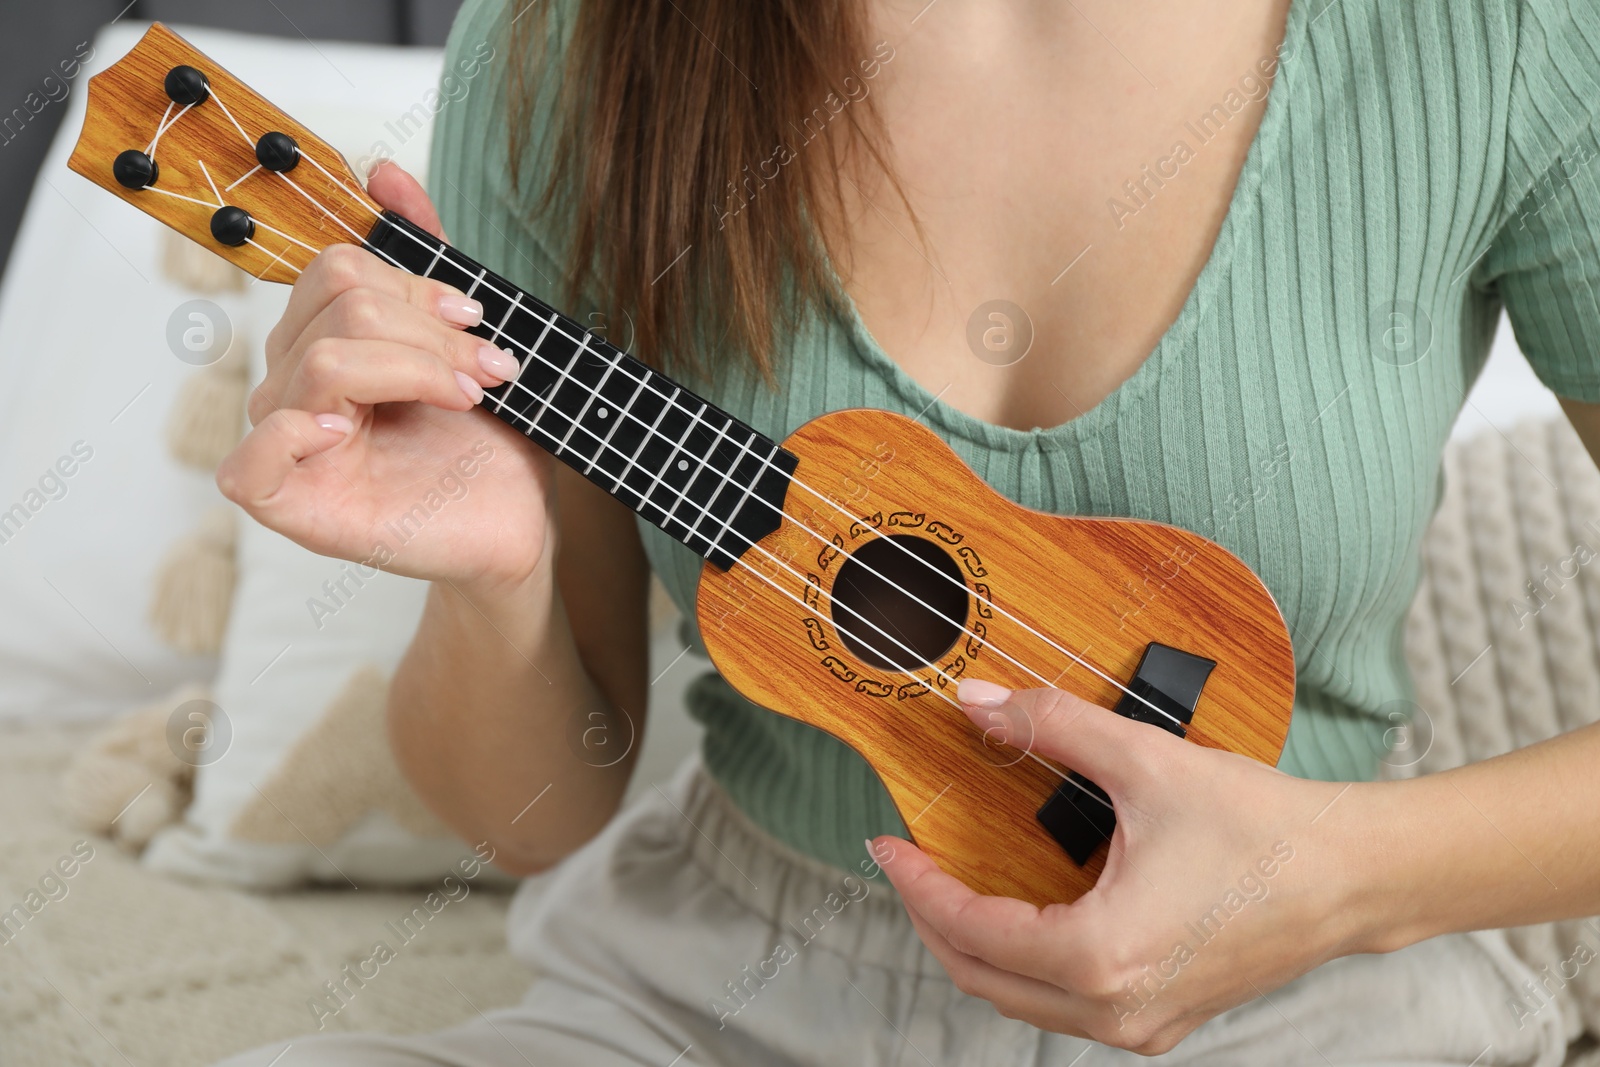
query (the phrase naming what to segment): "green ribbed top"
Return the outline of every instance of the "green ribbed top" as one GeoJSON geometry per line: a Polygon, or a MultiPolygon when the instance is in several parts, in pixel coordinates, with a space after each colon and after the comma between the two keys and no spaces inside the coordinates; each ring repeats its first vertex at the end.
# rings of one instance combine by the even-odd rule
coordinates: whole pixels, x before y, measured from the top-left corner
{"type": "MultiPolygon", "coordinates": [[[[1502,303],[1538,375],[1559,394],[1600,402],[1600,171],[1595,121],[1600,112],[1600,5],[1586,0],[1294,0],[1278,75],[1215,249],[1178,318],[1138,372],[1087,414],[1055,428],[1018,431],[980,422],[940,402],[891,361],[864,328],[847,298],[810,316],[782,359],[775,390],[734,369],[696,386],[716,404],[778,440],[823,411],[862,406],[919,414],[997,491],[1025,506],[1066,514],[1142,517],[1181,525],[1219,541],[1245,560],[1271,588],[1291,628],[1299,674],[1294,714],[1281,767],[1297,775],[1343,781],[1372,777],[1394,714],[1410,711],[1401,629],[1420,576],[1419,544],[1441,493],[1440,450],[1485,357],[1502,303]]],[[[818,731],[748,703],[709,672],[690,688],[690,711],[706,726],[706,765],[756,823],[806,853],[849,867],[869,834],[904,831],[882,784],[854,751],[818,731]]],[[[468,0],[450,40],[446,70],[488,41],[498,54],[437,120],[430,184],[448,231],[462,249],[536,293],[555,293],[559,228],[532,219],[509,184],[502,90],[504,0],[468,0]]],[[[641,521],[648,558],[679,607],[691,618],[700,559],[641,521]]],[[[547,59],[548,77],[560,77],[559,55],[547,59]]]]}

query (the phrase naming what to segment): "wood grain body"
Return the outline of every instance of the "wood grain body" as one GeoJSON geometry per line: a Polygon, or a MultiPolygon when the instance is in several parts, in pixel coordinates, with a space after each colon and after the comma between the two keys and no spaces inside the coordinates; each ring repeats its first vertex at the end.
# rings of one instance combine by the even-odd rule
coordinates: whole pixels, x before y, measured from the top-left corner
{"type": "Polygon", "coordinates": [[[1282,750],[1292,705],[1295,672],[1290,639],[1271,594],[1240,559],[1196,533],[1156,522],[1055,516],[1021,507],[996,494],[933,433],[914,420],[878,410],[848,410],[823,415],[799,428],[784,444],[800,458],[796,483],[788,492],[785,523],[727,573],[707,565],[698,586],[697,615],[709,654],[727,681],[752,701],[828,732],[856,749],[880,775],[916,842],[946,870],[982,893],[1012,896],[1041,905],[1075,899],[1091,888],[1105,862],[1106,844],[1080,869],[1039,824],[1035,813],[1061,780],[1059,774],[1016,749],[987,739],[953,703],[954,679],[969,675],[1019,689],[1045,685],[1009,656],[1059,688],[1109,708],[1123,695],[1067,651],[1123,684],[1131,678],[1148,643],[1156,641],[1216,660],[1189,729],[1189,740],[1275,764],[1282,750]],[[832,585],[847,554],[888,533],[935,540],[957,563],[969,592],[964,635],[931,667],[909,674],[870,665],[851,653],[833,621],[832,585]]]}
{"type": "Polygon", "coordinates": [[[370,200],[343,157],[325,141],[271,105],[214,62],[158,22],[122,60],[89,80],[86,121],[69,163],[71,169],[259,278],[291,284],[315,253],[334,243],[360,243],[373,227],[380,209],[370,200]],[[190,65],[206,74],[215,95],[190,109],[163,133],[153,157],[160,168],[155,187],[204,203],[196,204],[147,189],[133,190],[122,186],[113,175],[113,160],[126,149],[144,150],[155,135],[171,101],[163,88],[167,72],[177,65],[190,65]],[[261,168],[230,191],[224,189],[258,165],[253,146],[265,132],[284,132],[295,139],[305,157],[283,177],[261,168]],[[253,245],[225,246],[211,237],[210,222],[219,194],[224,203],[246,209],[258,222],[253,245]],[[222,104],[243,129],[235,128],[222,104]]]}

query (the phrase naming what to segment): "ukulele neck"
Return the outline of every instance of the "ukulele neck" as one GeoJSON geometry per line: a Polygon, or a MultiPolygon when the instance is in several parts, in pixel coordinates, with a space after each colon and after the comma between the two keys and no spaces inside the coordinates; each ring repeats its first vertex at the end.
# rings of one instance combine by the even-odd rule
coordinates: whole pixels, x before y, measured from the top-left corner
{"type": "Polygon", "coordinates": [[[763,435],[396,214],[386,211],[366,238],[365,247],[395,267],[454,286],[483,305],[483,322],[467,331],[515,354],[523,366],[517,379],[486,391],[481,405],[654,525],[725,571],[758,540],[777,529],[796,457],[763,435]]]}

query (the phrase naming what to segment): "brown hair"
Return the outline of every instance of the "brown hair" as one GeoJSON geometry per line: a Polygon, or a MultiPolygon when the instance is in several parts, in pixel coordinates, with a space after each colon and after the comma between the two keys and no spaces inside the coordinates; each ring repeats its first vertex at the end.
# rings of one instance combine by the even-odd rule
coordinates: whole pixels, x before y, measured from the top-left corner
{"type": "Polygon", "coordinates": [[[549,179],[528,210],[562,218],[568,307],[585,296],[605,312],[626,309],[633,322],[633,352],[654,363],[704,373],[726,353],[745,358],[770,382],[775,343],[807,308],[833,294],[822,222],[843,218],[843,180],[860,180],[866,167],[883,174],[900,193],[881,147],[882,128],[866,85],[894,55],[889,45],[862,47],[860,0],[588,0],[577,3],[559,79],[539,67],[543,56],[556,56],[549,0],[534,0],[510,26],[509,112],[513,179],[518,189],[538,107],[551,104],[549,179]],[[540,101],[541,85],[557,84],[551,101],[540,101]]]}

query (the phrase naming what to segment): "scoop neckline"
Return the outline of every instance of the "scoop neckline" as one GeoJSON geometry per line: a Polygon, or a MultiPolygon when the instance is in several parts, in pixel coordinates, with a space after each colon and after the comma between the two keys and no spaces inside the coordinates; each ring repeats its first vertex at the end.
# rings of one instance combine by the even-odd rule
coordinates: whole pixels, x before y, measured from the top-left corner
{"type": "Polygon", "coordinates": [[[1101,433],[1123,404],[1140,396],[1161,378],[1162,371],[1204,310],[1220,276],[1231,266],[1239,230],[1250,220],[1250,210],[1279,137],[1288,100],[1289,62],[1298,51],[1300,35],[1307,29],[1302,17],[1306,0],[1289,0],[1283,38],[1277,49],[1279,67],[1267,97],[1265,113],[1252,140],[1214,244],[1178,314],[1134,372],[1090,409],[1055,426],[1021,430],[981,420],[948,404],[914,378],[884,350],[863,321],[858,306],[839,278],[830,256],[823,258],[838,306],[837,311],[860,358],[881,373],[893,390],[931,425],[953,436],[990,449],[1016,451],[1032,446],[1064,446],[1101,433]]]}

